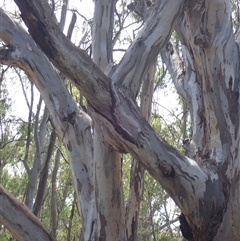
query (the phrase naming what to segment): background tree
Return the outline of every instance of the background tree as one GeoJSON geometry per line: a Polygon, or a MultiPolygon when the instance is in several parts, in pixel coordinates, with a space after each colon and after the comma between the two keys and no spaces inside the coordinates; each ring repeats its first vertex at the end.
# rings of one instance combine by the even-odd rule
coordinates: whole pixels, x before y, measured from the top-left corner
{"type": "MultiPolygon", "coordinates": [[[[116,1],[96,1],[93,21],[91,25],[93,39],[89,50],[93,60],[80,48],[71,43],[69,34],[66,38],[63,32],[64,17],[58,22],[54,15],[55,3],[51,2],[52,9],[46,1],[15,0],[30,34],[28,34],[14,22],[1,10],[2,27],[0,31],[0,37],[6,45],[1,48],[0,55],[1,63],[21,68],[38,89],[47,107],[53,130],[65,147],[69,161],[79,210],[81,214],[84,240],[136,240],[144,169],[155,179],[170,196],[181,210],[180,225],[183,236],[189,240],[236,240],[239,235],[238,225],[240,216],[239,197],[239,102],[239,32],[238,27],[231,17],[237,18],[236,1],[231,10],[231,2],[226,0],[204,1],[136,1],[127,6],[145,23],[117,65],[115,65],[112,54],[118,33],[114,36],[113,26],[115,22],[121,30],[122,16],[116,10],[116,1]],[[173,147],[155,132],[148,122],[152,95],[154,89],[153,80],[156,75],[156,66],[159,54],[182,100],[184,112],[189,110],[191,119],[191,139],[184,140],[185,154],[173,147]],[[129,153],[133,156],[128,200],[125,207],[124,203],[121,170],[121,153],[129,153]],[[67,77],[87,100],[87,108],[80,109],[67,90],[64,81],[67,77]],[[118,18],[118,22],[114,21],[114,12],[118,18]],[[58,72],[52,66],[49,61],[54,65],[58,72]]],[[[1,210],[0,217],[4,225],[20,240],[31,240],[32,231],[39,232],[39,239],[51,240],[52,238],[35,217],[1,187],[1,202],[5,208],[1,210]],[[14,201],[18,209],[11,209],[16,215],[9,215],[8,211],[14,201]],[[21,221],[14,217],[22,217],[21,221]]],[[[183,136],[187,138],[187,117],[183,115],[183,136]]],[[[153,206],[150,200],[151,221],[153,221],[153,206]]],[[[26,154],[30,136],[28,135],[24,150],[26,154]]],[[[51,223],[55,225],[54,212],[53,207],[51,223]]],[[[64,1],[62,12],[66,11],[67,1],[64,1]]],[[[88,39],[86,31],[83,39],[88,39]]],[[[153,240],[157,238],[153,230],[153,240]]],[[[51,232],[55,234],[56,227],[51,232]]]]}

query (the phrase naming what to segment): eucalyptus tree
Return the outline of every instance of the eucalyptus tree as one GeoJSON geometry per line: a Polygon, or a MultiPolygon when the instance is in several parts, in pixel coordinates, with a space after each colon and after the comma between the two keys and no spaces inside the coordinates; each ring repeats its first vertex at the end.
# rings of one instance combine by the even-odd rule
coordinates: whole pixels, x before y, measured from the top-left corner
{"type": "MultiPolygon", "coordinates": [[[[176,0],[136,1],[130,4],[129,8],[137,13],[144,21],[144,25],[116,67],[112,57],[113,46],[111,41],[113,37],[114,15],[116,1],[104,0],[95,1],[95,9],[92,28],[93,34],[92,48],[93,60],[80,48],[74,45],[62,32],[53,13],[46,0],[14,0],[21,13],[21,17],[28,29],[29,34],[1,10],[1,20],[0,37],[5,44],[0,51],[0,60],[2,64],[16,66],[24,70],[29,79],[38,89],[48,109],[51,122],[56,133],[65,146],[69,159],[79,208],[83,220],[84,240],[136,240],[134,229],[137,222],[134,213],[129,223],[130,211],[138,212],[137,195],[130,209],[125,209],[122,190],[120,153],[130,153],[134,158],[166,191],[181,210],[180,225],[183,236],[188,240],[200,241],[237,240],[239,236],[240,207],[239,202],[239,172],[240,166],[239,141],[240,137],[239,124],[239,52],[240,30],[232,27],[232,17],[231,0],[212,0],[198,1],[176,0]],[[192,130],[191,138],[184,141],[186,155],[182,154],[155,133],[144,114],[137,105],[136,98],[141,91],[145,81],[149,81],[149,71],[153,66],[159,54],[166,65],[179,94],[187,104],[191,114],[192,130]],[[81,91],[88,103],[87,112],[79,109],[66,89],[55,69],[65,75],[81,91]],[[173,32],[177,34],[181,44],[178,48],[169,41],[173,32]]],[[[1,188],[1,202],[4,207],[0,212],[1,222],[20,240],[54,240],[29,211],[1,188]]],[[[136,189],[141,191],[141,182],[134,182],[136,189]]]]}

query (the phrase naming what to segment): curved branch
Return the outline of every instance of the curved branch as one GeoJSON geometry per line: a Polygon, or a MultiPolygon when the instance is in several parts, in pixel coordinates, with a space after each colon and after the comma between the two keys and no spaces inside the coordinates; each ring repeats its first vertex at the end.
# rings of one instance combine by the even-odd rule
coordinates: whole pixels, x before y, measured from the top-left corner
{"type": "Polygon", "coordinates": [[[110,93],[110,87],[109,85],[110,81],[84,51],[74,45],[62,32],[55,22],[51,19],[51,10],[46,1],[39,1],[19,0],[15,1],[21,11],[23,19],[27,25],[31,34],[39,46],[61,73],[65,74],[68,78],[72,80],[74,85],[79,88],[95,109],[107,115],[106,118],[112,119],[110,114],[111,110],[110,104],[111,102],[110,93]],[[103,91],[99,91],[100,88],[103,91]],[[101,103],[98,101],[101,99],[101,103]],[[92,98],[94,96],[97,98],[92,98]]]}
{"type": "Polygon", "coordinates": [[[44,240],[49,241],[57,241],[50,233],[41,223],[35,215],[31,213],[31,212],[28,208],[9,193],[0,185],[0,201],[1,207],[5,207],[0,209],[0,223],[4,225],[18,241],[31,241],[34,236],[34,241],[40,241],[44,240]]]}

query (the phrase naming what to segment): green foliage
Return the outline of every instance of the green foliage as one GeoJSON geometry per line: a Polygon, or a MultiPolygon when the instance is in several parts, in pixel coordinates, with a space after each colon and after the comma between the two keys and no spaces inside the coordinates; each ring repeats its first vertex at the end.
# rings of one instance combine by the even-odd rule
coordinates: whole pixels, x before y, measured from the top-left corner
{"type": "MultiPolygon", "coordinates": [[[[32,168],[36,150],[36,145],[33,132],[36,118],[33,112],[31,124],[12,114],[11,109],[13,102],[8,96],[8,91],[3,82],[1,87],[1,91],[0,106],[0,119],[1,123],[0,140],[0,184],[18,199],[23,202],[25,201],[26,189],[28,182],[28,176],[26,168],[23,163],[23,161],[26,156],[26,150],[28,153],[26,163],[30,169],[32,168]],[[30,142],[29,149],[26,149],[26,144],[28,133],[28,127],[30,127],[30,134],[29,138],[30,142]]],[[[74,197],[74,192],[71,180],[71,176],[68,162],[66,162],[66,158],[65,149],[60,146],[62,157],[57,177],[56,198],[57,222],[57,238],[59,241],[63,240],[67,240],[68,230],[70,234],[68,238],[70,240],[77,240],[79,236],[81,228],[81,222],[74,197]],[[70,221],[73,223],[70,231],[69,226],[70,221]]],[[[40,214],[40,221],[51,231],[51,214],[52,176],[52,172],[55,163],[53,155],[50,162],[48,180],[44,196],[44,200],[40,214]]],[[[5,241],[15,240],[7,230],[0,226],[0,241],[5,241]]],[[[48,131],[44,141],[44,146],[42,150],[42,158],[47,150],[47,146],[49,139],[48,131]]],[[[74,88],[72,92],[77,101],[79,98],[79,92],[74,88]]]]}
{"type": "Polygon", "coordinates": [[[4,229],[4,227],[0,227],[0,241],[13,241],[14,240],[11,234],[8,230],[4,229]]]}
{"type": "Polygon", "coordinates": [[[139,240],[170,240],[170,232],[172,232],[175,237],[180,237],[177,227],[175,230],[172,225],[170,231],[166,225],[166,223],[169,217],[171,222],[171,220],[176,218],[179,212],[179,211],[170,199],[166,193],[150,175],[147,172],[144,179],[144,192],[141,207],[139,221],[139,240]],[[164,204],[167,208],[167,214],[164,208],[164,204]]]}
{"type": "Polygon", "coordinates": [[[23,171],[23,167],[20,166],[22,165],[15,164],[17,165],[13,165],[7,164],[9,165],[6,165],[2,172],[1,179],[1,183],[4,187],[6,189],[10,192],[18,199],[21,201],[25,200],[24,199],[25,187],[26,187],[28,178],[26,173],[24,172],[23,171]]]}
{"type": "Polygon", "coordinates": [[[232,4],[232,21],[234,30],[237,30],[239,28],[240,18],[240,1],[238,0],[231,0],[232,4]]]}

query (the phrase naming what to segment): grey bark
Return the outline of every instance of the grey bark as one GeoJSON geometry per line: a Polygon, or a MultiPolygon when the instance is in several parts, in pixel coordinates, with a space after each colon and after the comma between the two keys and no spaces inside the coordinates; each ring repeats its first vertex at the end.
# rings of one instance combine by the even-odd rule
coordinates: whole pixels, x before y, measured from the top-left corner
{"type": "Polygon", "coordinates": [[[29,241],[33,240],[40,241],[44,240],[49,241],[55,241],[55,238],[51,236],[51,235],[46,229],[40,222],[37,217],[33,214],[31,212],[24,204],[18,201],[0,185],[0,203],[2,207],[0,213],[0,220],[4,225],[13,235],[17,240],[22,241],[29,241]]]}
{"type": "MultiPolygon", "coordinates": [[[[230,21],[231,10],[229,1],[219,0],[201,2],[202,6],[196,5],[197,1],[186,2],[183,15],[182,9],[184,1],[157,1],[152,14],[141,31],[124,56],[110,80],[91,60],[82,50],[74,46],[62,33],[50,16],[51,12],[45,1],[16,0],[22,15],[31,35],[55,66],[73,81],[76,87],[80,89],[93,109],[91,116],[98,123],[107,142],[118,151],[127,151],[133,155],[165,189],[182,211],[181,226],[184,235],[188,240],[201,241],[235,240],[239,238],[239,230],[236,224],[239,223],[240,212],[239,201],[239,135],[239,55],[237,43],[235,43],[230,21]],[[183,48],[183,59],[187,71],[183,71],[184,77],[182,82],[178,82],[189,101],[192,118],[194,131],[201,127],[201,134],[198,139],[196,131],[191,143],[191,158],[182,155],[156,134],[141,114],[134,99],[141,85],[141,79],[161,48],[166,46],[180,14],[183,20],[180,25],[183,48]]],[[[49,109],[52,122],[58,134],[67,148],[71,162],[73,175],[75,179],[75,186],[80,198],[87,197],[88,204],[81,199],[86,208],[81,207],[86,229],[84,233],[86,240],[93,238],[95,219],[92,207],[94,202],[94,186],[92,169],[84,159],[91,160],[91,133],[86,132],[91,126],[89,116],[77,110],[64,88],[46,63],[47,74],[52,73],[51,83],[40,78],[38,67],[44,58],[27,34],[9,20],[1,10],[1,17],[8,27],[7,32],[4,24],[0,31],[0,38],[11,47],[3,49],[0,53],[1,63],[16,65],[22,67],[38,88],[49,109]],[[77,111],[75,122],[70,117],[77,111]],[[56,89],[56,85],[61,93],[61,99],[56,89]],[[80,146],[80,136],[82,137],[81,143],[89,144],[80,146]],[[54,80],[57,84],[52,87],[54,80]]],[[[177,73],[176,80],[181,77],[177,73]]]]}
{"type": "MultiPolygon", "coordinates": [[[[66,147],[70,160],[71,169],[76,192],[79,198],[78,201],[79,209],[84,217],[83,223],[85,239],[91,239],[92,234],[94,238],[94,228],[89,223],[94,222],[95,218],[91,208],[94,203],[93,174],[92,167],[89,162],[92,156],[91,119],[83,112],[77,109],[77,107],[69,93],[66,90],[61,80],[42,53],[38,51],[34,42],[25,35],[22,29],[18,26],[9,22],[14,31],[21,43],[28,43],[27,47],[28,51],[36,53],[30,57],[36,62],[29,68],[28,62],[30,65],[31,60],[24,59],[22,63],[18,62],[18,66],[26,70],[29,69],[28,76],[32,81],[39,80],[37,86],[41,89],[49,90],[45,94],[43,98],[50,113],[52,125],[55,131],[66,147]],[[35,66],[42,66],[45,70],[44,74],[40,74],[39,69],[35,66]],[[53,82],[52,83],[48,81],[50,78],[53,82]],[[27,38],[28,39],[24,39],[24,34],[27,38]],[[84,145],[80,145],[80,143],[84,143],[84,145]]],[[[7,59],[2,54],[0,58],[7,59]]],[[[6,15],[4,15],[4,21],[7,20],[6,15]]],[[[27,53],[26,49],[25,49],[22,53],[27,53]]],[[[4,12],[0,10],[2,14],[4,12]]],[[[2,36],[2,31],[0,35],[2,36]]]]}
{"type": "MultiPolygon", "coordinates": [[[[110,240],[125,240],[124,225],[124,209],[121,170],[121,165],[120,154],[107,143],[101,132],[101,125],[96,120],[94,123],[94,152],[95,178],[95,192],[96,210],[98,215],[97,222],[97,226],[99,229],[97,239],[110,240]]],[[[116,5],[116,0],[104,0],[95,2],[93,25],[92,46],[93,60],[106,75],[110,72],[113,60],[112,51],[113,47],[112,45],[114,16],[114,12],[116,5]]]]}

